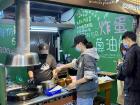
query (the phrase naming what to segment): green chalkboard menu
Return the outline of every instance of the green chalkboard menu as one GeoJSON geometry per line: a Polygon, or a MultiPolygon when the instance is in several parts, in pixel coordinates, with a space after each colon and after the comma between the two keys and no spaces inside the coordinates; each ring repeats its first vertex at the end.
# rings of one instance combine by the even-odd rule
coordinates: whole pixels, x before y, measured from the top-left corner
{"type": "MultiPolygon", "coordinates": [[[[15,22],[12,20],[5,20],[1,19],[0,22],[0,63],[5,64],[5,61],[7,54],[11,54],[15,52],[16,50],[16,37],[15,26],[15,22]]],[[[8,75],[12,81],[19,83],[23,83],[27,81],[28,78],[26,68],[22,67],[17,67],[19,68],[7,68],[8,74],[8,75]]]]}
{"type": "Polygon", "coordinates": [[[94,47],[96,47],[98,52],[100,56],[100,61],[99,59],[98,66],[104,71],[110,71],[115,72],[116,62],[120,57],[119,46],[121,42],[121,37],[124,32],[129,30],[130,31],[134,30],[134,29],[136,22],[133,16],[120,14],[113,13],[100,11],[83,9],[78,9],[75,15],[75,29],[73,30],[64,31],[63,33],[62,46],[65,52],[74,55],[76,55],[74,51],[75,50],[68,49],[66,48],[70,47],[71,43],[73,43],[73,39],[76,34],[85,34],[87,38],[88,39],[93,43],[94,47]]]}
{"type": "Polygon", "coordinates": [[[1,63],[5,63],[5,59],[7,54],[10,54],[14,52],[16,45],[16,40],[15,36],[16,38],[15,31],[15,26],[13,21],[11,20],[2,20],[1,18],[0,23],[0,59],[1,57],[0,61],[1,63]]]}

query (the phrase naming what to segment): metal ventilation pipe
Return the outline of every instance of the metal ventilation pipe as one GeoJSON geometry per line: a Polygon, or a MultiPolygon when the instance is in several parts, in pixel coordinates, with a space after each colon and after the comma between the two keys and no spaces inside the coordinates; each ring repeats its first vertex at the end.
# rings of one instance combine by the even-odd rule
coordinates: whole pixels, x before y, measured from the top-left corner
{"type": "Polygon", "coordinates": [[[10,55],[7,56],[6,65],[9,66],[25,66],[38,65],[39,63],[38,55],[35,53],[31,53],[30,50],[30,1],[28,0],[16,0],[16,31],[17,47],[16,54],[10,55]]]}
{"type": "Polygon", "coordinates": [[[30,5],[29,1],[25,0],[17,0],[16,3],[17,4],[16,7],[16,31],[17,37],[16,35],[17,39],[16,37],[17,41],[17,53],[23,54],[21,53],[26,53],[30,52],[30,30],[29,32],[30,28],[30,5]]]}

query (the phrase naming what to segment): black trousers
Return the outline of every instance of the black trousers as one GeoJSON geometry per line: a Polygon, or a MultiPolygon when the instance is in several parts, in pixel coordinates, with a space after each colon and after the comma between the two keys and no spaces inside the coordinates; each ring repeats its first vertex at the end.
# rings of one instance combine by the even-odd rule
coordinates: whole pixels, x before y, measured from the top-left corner
{"type": "Polygon", "coordinates": [[[125,92],[124,96],[125,94],[124,101],[124,105],[140,105],[140,92],[135,92],[125,91],[125,92]]]}

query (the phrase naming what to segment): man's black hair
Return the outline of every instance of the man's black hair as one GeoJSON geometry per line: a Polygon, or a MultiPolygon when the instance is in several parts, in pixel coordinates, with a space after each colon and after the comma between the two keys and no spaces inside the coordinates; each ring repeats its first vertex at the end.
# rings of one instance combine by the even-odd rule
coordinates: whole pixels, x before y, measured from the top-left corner
{"type": "Polygon", "coordinates": [[[122,39],[122,40],[128,37],[129,38],[133,41],[136,42],[136,37],[137,37],[135,33],[131,31],[127,31],[123,34],[122,39]]]}

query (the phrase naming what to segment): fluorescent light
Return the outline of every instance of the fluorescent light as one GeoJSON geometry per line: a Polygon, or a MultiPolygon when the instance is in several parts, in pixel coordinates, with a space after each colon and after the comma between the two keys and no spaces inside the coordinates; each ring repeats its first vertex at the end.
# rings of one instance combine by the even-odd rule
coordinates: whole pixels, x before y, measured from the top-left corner
{"type": "Polygon", "coordinates": [[[32,32],[57,32],[59,31],[51,30],[29,30],[32,32]]]}
{"type": "Polygon", "coordinates": [[[51,27],[39,26],[31,26],[30,29],[30,31],[37,32],[58,32],[58,28],[56,27],[51,27]]]}

